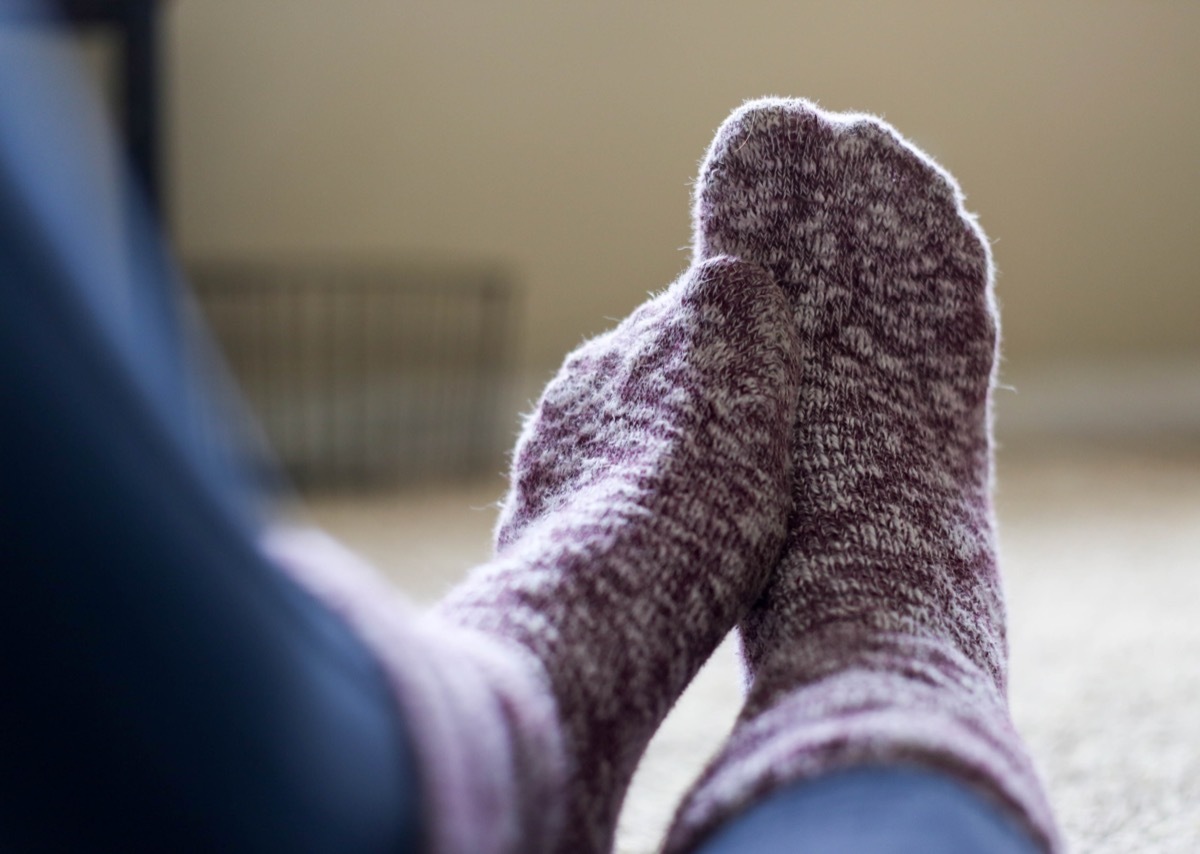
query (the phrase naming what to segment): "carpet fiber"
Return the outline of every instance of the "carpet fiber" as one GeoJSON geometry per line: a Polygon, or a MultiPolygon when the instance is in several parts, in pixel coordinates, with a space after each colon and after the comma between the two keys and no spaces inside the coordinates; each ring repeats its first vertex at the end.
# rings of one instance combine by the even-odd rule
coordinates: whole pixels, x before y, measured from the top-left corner
{"type": "MultiPolygon", "coordinates": [[[[1085,854],[1191,854],[1200,850],[1200,448],[1155,449],[1042,446],[1003,450],[998,467],[1002,554],[1010,604],[1011,692],[1015,718],[1044,774],[1072,850],[1085,854]]],[[[487,557],[495,506],[504,484],[499,481],[393,496],[323,499],[309,506],[312,518],[380,566],[416,599],[431,602],[469,567],[487,557]]],[[[618,840],[620,854],[647,854],[654,851],[677,800],[731,727],[739,701],[739,677],[731,643],[723,645],[669,716],[640,768],[622,816],[618,840]]]]}

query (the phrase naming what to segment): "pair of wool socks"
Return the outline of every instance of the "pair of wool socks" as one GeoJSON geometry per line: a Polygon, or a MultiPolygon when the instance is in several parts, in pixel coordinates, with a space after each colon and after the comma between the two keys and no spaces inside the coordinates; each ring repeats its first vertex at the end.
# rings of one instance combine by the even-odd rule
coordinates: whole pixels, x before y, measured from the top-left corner
{"type": "Polygon", "coordinates": [[[640,754],[672,704],[730,627],[739,622],[751,684],[745,707],[730,739],[681,806],[665,846],[669,852],[691,851],[720,825],[777,788],[851,766],[909,764],[945,771],[996,804],[1048,851],[1058,845],[1050,810],[1007,710],[1005,627],[991,508],[990,396],[996,361],[997,322],[988,249],[952,178],[877,118],[827,114],[807,102],[774,99],[746,104],[724,123],[704,163],[695,196],[695,263],[681,279],[619,326],[571,354],[524,427],[500,521],[496,559],[472,573],[429,617],[415,618],[347,557],[313,559],[313,549],[277,548],[283,563],[358,626],[388,667],[424,770],[430,850],[441,852],[608,852],[619,807],[640,754]]]}

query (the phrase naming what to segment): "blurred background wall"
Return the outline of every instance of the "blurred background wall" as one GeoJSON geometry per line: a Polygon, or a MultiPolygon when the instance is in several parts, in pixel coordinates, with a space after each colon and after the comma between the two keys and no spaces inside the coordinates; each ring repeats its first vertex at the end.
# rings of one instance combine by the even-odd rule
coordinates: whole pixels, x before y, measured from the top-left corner
{"type": "Polygon", "coordinates": [[[412,0],[174,0],[167,18],[170,212],[183,256],[316,252],[396,256],[433,253],[501,260],[511,266],[524,290],[518,364],[539,380],[584,336],[600,331],[678,274],[687,263],[689,183],[714,128],[740,100],[765,94],[804,95],[828,108],[878,111],[957,175],[994,244],[1003,306],[1007,378],[1020,389],[1000,406],[1036,423],[1052,408],[1077,408],[1062,418],[1115,418],[1126,426],[1159,417],[1194,430],[1200,423],[1200,232],[1200,3],[1091,0],[996,2],[719,2],[412,0]]]}

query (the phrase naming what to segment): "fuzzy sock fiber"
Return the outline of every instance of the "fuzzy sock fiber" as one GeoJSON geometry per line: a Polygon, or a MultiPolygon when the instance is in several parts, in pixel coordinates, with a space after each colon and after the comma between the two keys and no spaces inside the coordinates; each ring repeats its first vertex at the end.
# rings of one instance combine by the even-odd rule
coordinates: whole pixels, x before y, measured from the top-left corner
{"type": "Polygon", "coordinates": [[[1059,845],[1052,812],[1007,708],[1005,614],[997,562],[992,501],[991,395],[997,356],[998,325],[988,244],[952,177],[885,123],[871,116],[828,114],[806,101],[770,99],[745,104],[722,125],[704,161],[695,196],[695,257],[733,256],[764,266],[787,293],[800,339],[802,376],[794,445],[794,503],[785,552],[764,593],[740,627],[745,661],[752,680],[745,707],[726,745],[684,801],[664,848],[669,852],[689,851],[722,823],[779,787],[844,768],[868,765],[917,765],[949,773],[999,807],[1049,851],[1059,845]]]}
{"type": "Polygon", "coordinates": [[[277,537],[270,549],[284,567],[350,619],[374,646],[395,684],[422,765],[429,850],[467,854],[610,851],[620,805],[636,765],[659,723],[711,652],[760,594],[783,545],[790,499],[790,443],[799,371],[795,330],[784,293],[759,266],[717,257],[700,263],[616,328],[571,353],[526,423],[515,453],[510,491],[498,522],[496,559],[475,571],[426,618],[418,619],[381,582],[314,534],[277,537]]]}

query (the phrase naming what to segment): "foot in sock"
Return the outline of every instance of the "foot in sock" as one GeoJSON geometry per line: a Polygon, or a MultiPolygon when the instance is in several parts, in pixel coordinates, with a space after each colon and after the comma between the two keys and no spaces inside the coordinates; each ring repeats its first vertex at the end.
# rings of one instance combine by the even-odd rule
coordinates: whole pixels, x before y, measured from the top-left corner
{"type": "Polygon", "coordinates": [[[695,256],[729,255],[764,266],[787,292],[800,340],[802,376],[794,446],[794,503],[785,552],[764,593],[740,627],[751,684],[744,710],[728,742],[683,803],[665,846],[671,852],[689,850],[730,817],[781,786],[850,766],[912,764],[948,772],[1005,812],[1048,850],[1059,845],[1050,808],[1007,709],[1005,616],[997,564],[991,490],[990,394],[996,361],[997,328],[988,245],[951,177],[878,118],[827,113],[804,101],[771,99],[745,104],[722,125],[703,165],[695,196],[695,256]]]}
{"type": "MultiPolygon", "coordinates": [[[[659,723],[703,662],[758,596],[783,545],[790,491],[788,464],[798,375],[791,315],[784,294],[761,268],[728,259],[704,261],[614,330],[586,343],[568,358],[526,424],[514,456],[511,490],[501,512],[496,560],[480,568],[436,609],[439,621],[472,630],[535,674],[524,691],[551,696],[564,753],[562,832],[548,847],[526,837],[517,851],[604,852],[610,851],[617,813],[637,761],[659,723]]],[[[541,814],[553,810],[554,801],[544,798],[523,804],[541,814]]]]}

